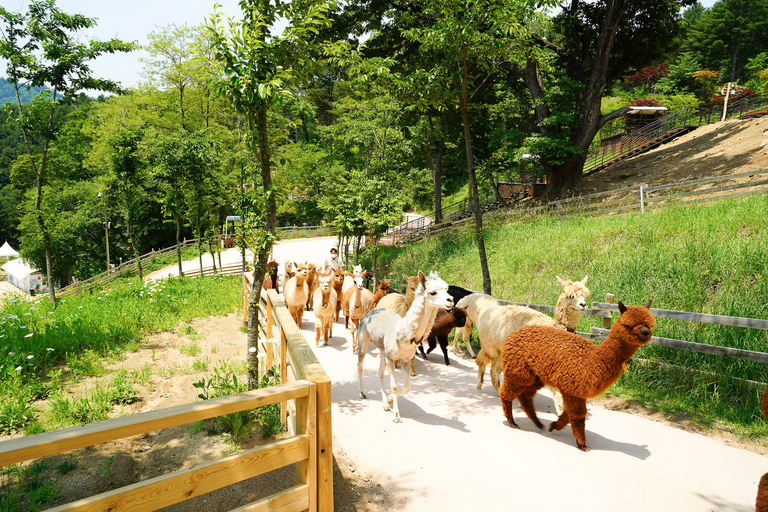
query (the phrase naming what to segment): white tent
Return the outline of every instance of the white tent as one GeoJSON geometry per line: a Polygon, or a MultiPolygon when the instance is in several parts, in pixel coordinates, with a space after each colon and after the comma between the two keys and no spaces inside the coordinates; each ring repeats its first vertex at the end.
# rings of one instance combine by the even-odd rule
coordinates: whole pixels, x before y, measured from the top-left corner
{"type": "Polygon", "coordinates": [[[20,256],[18,252],[11,247],[7,241],[0,247],[0,257],[5,257],[6,259],[11,258],[17,258],[20,256]]]}
{"type": "Polygon", "coordinates": [[[43,283],[42,274],[37,270],[30,266],[26,260],[18,258],[10,261],[2,265],[2,270],[6,271],[8,275],[8,282],[26,293],[37,293],[47,291],[43,283]]]}

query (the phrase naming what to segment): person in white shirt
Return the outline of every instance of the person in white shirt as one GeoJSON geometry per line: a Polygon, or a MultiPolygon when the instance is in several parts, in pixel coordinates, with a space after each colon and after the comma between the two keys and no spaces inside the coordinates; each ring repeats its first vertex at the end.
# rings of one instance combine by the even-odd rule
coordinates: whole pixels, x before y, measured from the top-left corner
{"type": "Polygon", "coordinates": [[[323,273],[327,273],[333,270],[338,270],[343,268],[342,260],[338,253],[338,249],[334,246],[330,251],[330,257],[325,260],[323,273]]]}

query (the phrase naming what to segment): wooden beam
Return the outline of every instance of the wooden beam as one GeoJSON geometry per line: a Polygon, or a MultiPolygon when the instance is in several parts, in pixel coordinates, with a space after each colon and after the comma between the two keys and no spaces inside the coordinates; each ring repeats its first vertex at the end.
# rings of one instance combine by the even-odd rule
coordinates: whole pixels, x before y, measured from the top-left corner
{"type": "Polygon", "coordinates": [[[306,434],[235,454],[228,457],[164,475],[54,508],[50,512],[100,512],[112,510],[144,512],[157,510],[259,475],[306,459],[308,452],[308,440],[306,434]]]}
{"type": "MultiPolygon", "coordinates": [[[[766,330],[768,330],[768,320],[726,316],[687,312],[652,308],[651,313],[654,317],[703,323],[717,325],[721,325],[766,330]]],[[[609,311],[618,311],[618,305],[596,302],[592,303],[593,308],[609,311]]]]}
{"type": "MultiPolygon", "coordinates": [[[[650,343],[655,345],[678,349],[693,351],[699,353],[737,358],[762,363],[768,363],[768,353],[764,353],[732,348],[711,345],[675,339],[652,336],[650,343]]],[[[606,337],[609,331],[603,329],[593,327],[590,334],[606,337]]]]}
{"type": "Polygon", "coordinates": [[[232,510],[229,512],[300,512],[309,508],[309,490],[307,484],[301,484],[280,492],[261,500],[232,510]]]}
{"type": "Polygon", "coordinates": [[[307,396],[315,385],[306,381],[296,381],[291,383],[193,403],[123,417],[10,440],[0,443],[0,466],[4,466],[114,440],[189,423],[239,411],[260,407],[281,401],[307,396]]]}

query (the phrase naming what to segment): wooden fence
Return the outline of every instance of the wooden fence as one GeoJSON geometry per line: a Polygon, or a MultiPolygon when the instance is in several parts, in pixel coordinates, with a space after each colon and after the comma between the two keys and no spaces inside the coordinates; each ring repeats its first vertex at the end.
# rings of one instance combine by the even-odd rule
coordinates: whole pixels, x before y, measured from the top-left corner
{"type": "MultiPolygon", "coordinates": [[[[602,215],[635,212],[643,213],[648,209],[675,202],[682,203],[694,202],[701,203],[764,193],[768,192],[768,167],[740,173],[712,176],[700,179],[655,186],[641,184],[570,198],[562,199],[539,205],[529,202],[517,203],[493,214],[508,219],[525,219],[540,214],[549,214],[563,217],[577,215],[602,215]]],[[[419,240],[448,228],[459,227],[470,221],[471,217],[460,220],[435,224],[403,234],[397,238],[396,243],[405,243],[419,240]]]]}
{"type": "Polygon", "coordinates": [[[151,511],[163,508],[291,464],[296,464],[296,484],[288,489],[235,510],[241,511],[274,510],[286,511],[317,510],[332,510],[318,506],[317,471],[317,449],[320,432],[318,428],[318,387],[312,382],[301,380],[291,383],[124,417],[11,440],[0,443],[0,467],[102,443],[285,401],[295,401],[296,409],[294,433],[291,437],[190,468],[177,471],[50,509],[56,512],[66,511],[131,510],[151,511]]]}
{"type": "Polygon", "coordinates": [[[315,237],[328,236],[336,236],[337,232],[335,227],[329,225],[317,226],[299,226],[295,225],[275,228],[279,240],[315,237]]]}

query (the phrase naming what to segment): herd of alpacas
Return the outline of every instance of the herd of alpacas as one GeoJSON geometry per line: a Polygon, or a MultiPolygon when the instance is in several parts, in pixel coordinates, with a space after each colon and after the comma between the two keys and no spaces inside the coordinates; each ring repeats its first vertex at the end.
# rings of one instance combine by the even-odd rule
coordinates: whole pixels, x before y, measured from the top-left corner
{"type": "MultiPolygon", "coordinates": [[[[356,265],[352,272],[330,269],[323,274],[311,263],[287,263],[284,289],[285,303],[299,327],[305,307],[315,312],[316,345],[327,345],[334,325],[343,309],[346,327],[350,330],[353,351],[356,355],[361,400],[366,398],[363,387],[363,362],[372,342],[379,352],[380,362],[378,374],[385,411],[394,411],[394,422],[402,422],[397,397],[410,391],[410,376],[415,376],[415,355],[418,350],[424,359],[440,344],[446,366],[450,364],[447,351],[449,333],[455,329],[454,344],[462,337],[468,351],[475,359],[478,370],[477,390],[482,388],[486,366],[490,366],[491,383],[499,394],[503,413],[510,427],[519,428],[513,417],[513,401],[517,399],[523,411],[539,429],[545,428],[535,413],[534,397],[542,387],[548,386],[553,393],[558,419],[549,425],[549,431],[560,430],[570,424],[578,449],[589,452],[585,434],[586,400],[603,394],[627,369],[626,364],[639,348],[650,341],[655,321],[650,311],[651,301],[643,306],[627,306],[618,302],[620,315],[603,341],[598,345],[574,333],[590,296],[586,275],[580,282],[555,277],[562,288],[553,317],[524,306],[507,304],[488,295],[449,285],[434,272],[427,275],[420,271],[414,276],[403,276],[407,286],[404,294],[394,291],[387,281],[381,281],[373,294],[366,285],[373,274],[356,265]],[[477,326],[480,349],[476,356],[469,342],[473,326],[477,326]],[[395,377],[398,364],[404,369],[404,386],[400,388],[395,377]],[[390,376],[390,392],[385,388],[384,377],[387,370],[390,376]],[[429,346],[425,353],[423,341],[429,346]]],[[[760,481],[756,505],[756,512],[768,512],[768,476],[767,472],[760,481]]],[[[271,264],[273,277],[265,282],[265,288],[276,287],[276,264],[271,264]]],[[[768,420],[768,393],[767,389],[762,398],[762,411],[768,420]]]]}

